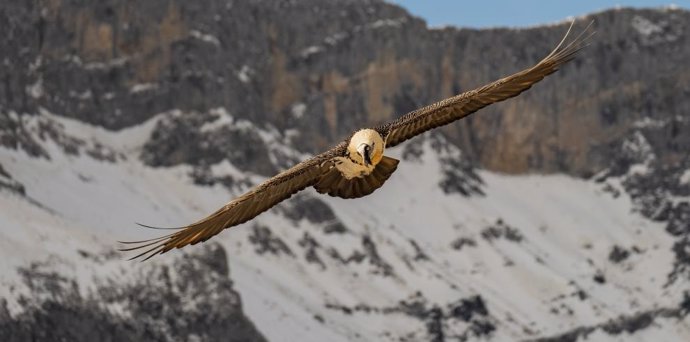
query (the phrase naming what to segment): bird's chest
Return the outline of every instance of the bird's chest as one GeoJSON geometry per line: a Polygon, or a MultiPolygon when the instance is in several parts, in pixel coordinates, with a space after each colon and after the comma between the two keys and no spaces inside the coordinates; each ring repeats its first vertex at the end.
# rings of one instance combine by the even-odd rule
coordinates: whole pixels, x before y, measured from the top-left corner
{"type": "Polygon", "coordinates": [[[337,157],[335,161],[335,166],[346,179],[351,179],[356,177],[360,177],[368,175],[372,172],[375,166],[371,165],[369,166],[365,166],[361,164],[355,162],[349,158],[345,157],[337,157]]]}

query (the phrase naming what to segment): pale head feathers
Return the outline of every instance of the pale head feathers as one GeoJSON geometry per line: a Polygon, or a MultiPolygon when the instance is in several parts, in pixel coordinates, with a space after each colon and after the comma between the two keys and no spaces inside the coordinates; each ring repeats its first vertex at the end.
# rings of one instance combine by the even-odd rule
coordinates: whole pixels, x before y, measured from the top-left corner
{"type": "Polygon", "coordinates": [[[358,163],[363,164],[363,160],[362,156],[358,151],[358,147],[362,144],[368,144],[371,148],[371,155],[370,155],[372,164],[375,165],[382,159],[384,150],[384,142],[380,134],[376,131],[372,129],[363,129],[354,133],[348,145],[348,150],[351,159],[352,159],[358,163]]]}

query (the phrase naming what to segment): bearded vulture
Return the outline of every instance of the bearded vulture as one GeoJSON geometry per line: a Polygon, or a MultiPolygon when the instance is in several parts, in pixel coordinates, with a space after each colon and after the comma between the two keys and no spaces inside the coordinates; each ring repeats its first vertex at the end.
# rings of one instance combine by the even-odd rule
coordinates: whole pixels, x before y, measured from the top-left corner
{"type": "Polygon", "coordinates": [[[529,68],[476,89],[462,93],[406,114],[392,122],[372,128],[365,128],[352,133],[349,138],[332,148],[270,178],[243,195],[232,200],[210,215],[185,227],[160,229],[177,229],[174,233],[154,239],[122,243],[131,245],[121,251],[145,250],[131,259],[143,257],[145,260],[173,249],[206,241],[223,230],[246,222],[305,188],[312,186],[320,193],[343,198],[359,198],[370,194],[384,184],[398,166],[399,160],[385,156],[383,150],[397,145],[428,130],[451,123],[469,115],[488,105],[517,96],[573,58],[577,52],[586,46],[592,34],[584,35],[591,25],[569,43],[565,42],[573,26],[572,22],[563,38],[554,50],[537,64],[529,68]]]}

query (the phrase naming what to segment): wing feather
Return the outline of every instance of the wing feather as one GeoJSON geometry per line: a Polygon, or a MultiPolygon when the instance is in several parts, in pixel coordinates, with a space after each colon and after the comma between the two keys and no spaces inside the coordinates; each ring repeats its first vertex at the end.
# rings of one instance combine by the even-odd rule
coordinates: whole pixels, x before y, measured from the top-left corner
{"type": "Polygon", "coordinates": [[[431,129],[453,122],[471,114],[488,105],[514,97],[527,90],[534,84],[556,71],[561,66],[571,60],[579,50],[587,46],[594,32],[585,35],[592,24],[591,22],[573,41],[564,46],[566,40],[573,26],[573,22],[563,38],[554,50],[547,56],[534,66],[476,89],[469,91],[416,110],[405,115],[381,129],[386,133],[386,147],[391,147],[431,129]]]}
{"type": "Polygon", "coordinates": [[[277,204],[309,186],[316,184],[332,165],[332,157],[343,153],[345,145],[342,143],[331,150],[303,162],[285,171],[262,183],[250,191],[231,201],[215,212],[203,219],[187,226],[178,228],[174,233],[154,239],[132,242],[122,242],[122,243],[136,246],[120,249],[124,251],[142,250],[142,252],[130,259],[144,258],[145,261],[156,255],[165,253],[170,250],[203,242],[216,235],[223,230],[243,223],[253,218],[277,204]]]}

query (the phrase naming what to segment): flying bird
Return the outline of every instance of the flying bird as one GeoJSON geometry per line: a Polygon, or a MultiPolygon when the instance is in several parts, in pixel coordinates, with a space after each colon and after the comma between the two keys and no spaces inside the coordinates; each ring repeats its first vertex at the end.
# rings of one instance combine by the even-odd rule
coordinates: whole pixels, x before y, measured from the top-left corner
{"type": "Polygon", "coordinates": [[[327,151],[302,162],[263,182],[250,191],[232,200],[210,215],[185,227],[160,229],[177,229],[174,233],[154,239],[122,243],[132,246],[121,251],[144,250],[130,259],[141,258],[145,260],[173,249],[204,242],[223,230],[246,222],[307,187],[314,187],[317,192],[347,199],[363,197],[370,194],[383,185],[397,168],[399,160],[384,155],[385,150],[434,128],[448,124],[467,116],[491,104],[517,96],[574,58],[575,54],[587,45],[592,34],[584,35],[592,23],[567,45],[566,40],[573,26],[573,22],[563,38],[552,52],[534,66],[470,91],[465,92],[406,114],[393,121],[376,127],[361,129],[353,133],[344,141],[327,151]]]}

